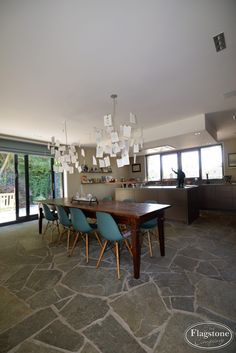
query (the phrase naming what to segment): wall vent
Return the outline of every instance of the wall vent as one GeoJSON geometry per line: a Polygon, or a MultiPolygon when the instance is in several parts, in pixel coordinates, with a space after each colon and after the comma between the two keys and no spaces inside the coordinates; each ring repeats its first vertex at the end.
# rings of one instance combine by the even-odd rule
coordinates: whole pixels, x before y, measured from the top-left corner
{"type": "Polygon", "coordinates": [[[213,37],[214,43],[215,43],[216,51],[218,52],[226,48],[225,37],[223,32],[213,37]]]}

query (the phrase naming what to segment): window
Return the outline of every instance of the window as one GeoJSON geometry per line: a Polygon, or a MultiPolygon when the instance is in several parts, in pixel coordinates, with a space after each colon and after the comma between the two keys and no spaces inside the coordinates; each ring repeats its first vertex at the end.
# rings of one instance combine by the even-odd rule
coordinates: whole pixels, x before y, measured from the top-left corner
{"type": "Polygon", "coordinates": [[[178,168],[177,155],[177,153],[172,153],[174,154],[170,154],[164,155],[162,157],[162,178],[165,179],[176,179],[177,177],[177,175],[173,172],[172,167],[176,172],[178,168]]]}
{"type": "Polygon", "coordinates": [[[182,169],[185,174],[186,177],[188,178],[192,178],[199,177],[199,154],[197,150],[193,151],[181,152],[181,161],[182,169]]]}
{"type": "Polygon", "coordinates": [[[147,175],[148,181],[160,180],[160,155],[158,154],[154,155],[147,156],[147,175]]]}
{"type": "Polygon", "coordinates": [[[222,147],[219,145],[215,146],[208,147],[202,148],[201,149],[201,159],[202,175],[202,179],[207,179],[207,174],[209,179],[219,179],[223,177],[222,155],[222,147]]]}

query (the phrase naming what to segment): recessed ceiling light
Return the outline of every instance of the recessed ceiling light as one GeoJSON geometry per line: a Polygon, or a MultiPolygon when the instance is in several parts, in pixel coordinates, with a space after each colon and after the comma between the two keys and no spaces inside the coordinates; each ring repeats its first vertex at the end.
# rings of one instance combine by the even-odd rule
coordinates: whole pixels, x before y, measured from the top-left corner
{"type": "Polygon", "coordinates": [[[194,135],[196,136],[201,134],[201,132],[195,132],[194,135]]]}
{"type": "Polygon", "coordinates": [[[232,119],[233,117],[233,120],[236,120],[236,115],[233,115],[232,119]]]}

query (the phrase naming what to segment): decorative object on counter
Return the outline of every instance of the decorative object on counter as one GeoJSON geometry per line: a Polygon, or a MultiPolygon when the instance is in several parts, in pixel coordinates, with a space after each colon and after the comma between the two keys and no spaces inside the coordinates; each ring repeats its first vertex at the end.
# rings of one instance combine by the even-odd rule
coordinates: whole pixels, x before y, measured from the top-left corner
{"type": "Polygon", "coordinates": [[[96,144],[96,159],[94,156],[94,164],[97,157],[99,164],[100,168],[110,167],[110,157],[115,157],[117,164],[118,168],[125,166],[130,164],[130,151],[131,149],[133,154],[135,159],[137,154],[143,146],[143,136],[142,129],[137,127],[137,121],[136,116],[132,113],[130,113],[129,118],[129,122],[121,125],[119,127],[115,125],[117,99],[117,95],[112,93],[111,97],[113,101],[113,113],[104,116],[104,130],[95,128],[96,144]]]}
{"type": "Polygon", "coordinates": [[[141,164],[137,163],[133,164],[132,165],[132,172],[141,172],[141,164]]]}
{"type": "Polygon", "coordinates": [[[48,148],[53,156],[54,156],[54,164],[53,168],[54,172],[59,173],[66,171],[73,175],[74,171],[74,167],[79,168],[78,153],[76,150],[76,145],[72,144],[73,145],[68,145],[67,125],[65,120],[64,124],[65,142],[63,145],[59,140],[55,140],[54,136],[51,137],[51,143],[48,143],[48,148]]]}
{"type": "Polygon", "coordinates": [[[236,153],[228,153],[228,167],[236,167],[236,153]]]}
{"type": "Polygon", "coordinates": [[[82,194],[80,197],[79,193],[75,193],[77,194],[71,198],[71,203],[74,202],[89,202],[89,204],[95,203],[97,204],[99,203],[97,197],[92,195],[93,194],[87,194],[86,196],[82,196],[82,194]]]}
{"type": "Polygon", "coordinates": [[[172,170],[177,176],[178,185],[176,186],[179,188],[184,188],[185,173],[180,169],[179,168],[176,172],[172,167],[172,170]]]}
{"type": "Polygon", "coordinates": [[[210,184],[209,177],[209,173],[206,173],[206,177],[207,181],[206,179],[206,184],[210,184]]]}

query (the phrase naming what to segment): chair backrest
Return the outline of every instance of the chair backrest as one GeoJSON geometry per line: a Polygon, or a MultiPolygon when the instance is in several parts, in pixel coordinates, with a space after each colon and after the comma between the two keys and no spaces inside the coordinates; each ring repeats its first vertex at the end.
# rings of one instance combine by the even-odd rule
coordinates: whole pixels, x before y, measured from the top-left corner
{"type": "Polygon", "coordinates": [[[48,221],[52,221],[55,220],[55,217],[52,213],[48,205],[46,204],[42,204],[44,216],[48,221]]]}
{"type": "Polygon", "coordinates": [[[106,201],[112,201],[112,196],[107,196],[102,199],[104,201],[108,200],[106,201]]]}
{"type": "Polygon", "coordinates": [[[73,226],[75,230],[83,233],[87,233],[93,230],[93,229],[89,224],[86,217],[81,209],[77,208],[70,208],[71,217],[71,221],[73,226]]]}
{"type": "MultiPolygon", "coordinates": [[[[156,218],[154,219],[152,219],[144,223],[146,227],[151,228],[153,228],[157,226],[157,222],[156,218]]],[[[149,203],[156,204],[159,203],[155,200],[145,200],[144,203],[149,203]]]]}
{"type": "Polygon", "coordinates": [[[124,199],[123,202],[135,202],[135,200],[130,198],[126,198],[128,199],[124,199]]]}
{"type": "Polygon", "coordinates": [[[70,227],[71,226],[71,222],[63,206],[56,206],[57,211],[59,220],[62,225],[66,227],[70,227]]]}
{"type": "Polygon", "coordinates": [[[119,229],[118,226],[113,218],[109,213],[101,212],[96,212],[97,223],[98,229],[101,235],[106,239],[111,241],[115,241],[122,240],[123,238],[119,229]]]}
{"type": "Polygon", "coordinates": [[[145,200],[144,203],[151,203],[156,204],[159,202],[155,200],[145,200]]]}

